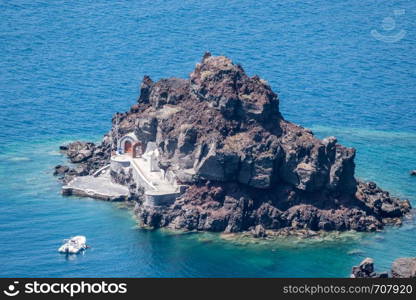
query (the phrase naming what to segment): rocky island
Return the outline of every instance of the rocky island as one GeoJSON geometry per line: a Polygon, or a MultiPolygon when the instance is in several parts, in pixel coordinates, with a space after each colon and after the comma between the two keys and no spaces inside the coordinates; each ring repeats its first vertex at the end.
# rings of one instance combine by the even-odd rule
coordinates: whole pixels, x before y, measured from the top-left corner
{"type": "Polygon", "coordinates": [[[249,77],[240,65],[223,56],[214,57],[207,52],[187,79],[171,78],[154,82],[146,75],[142,81],[138,100],[126,113],[116,113],[112,119],[112,127],[99,145],[87,142],[75,142],[61,147],[75,167],[57,166],[55,172],[64,182],[63,192],[68,195],[74,194],[112,200],[130,200],[135,202],[135,211],[142,225],[154,228],[165,227],[177,229],[223,232],[250,232],[258,238],[269,234],[302,230],[309,232],[338,230],[375,231],[389,223],[400,224],[401,220],[411,209],[410,202],[392,196],[372,182],[358,181],[354,175],[355,149],[339,145],[335,137],[328,137],[322,140],[316,138],[310,130],[285,120],[279,110],[279,100],[266,81],[257,76],[249,77]],[[109,192],[99,192],[105,185],[109,192]]]}

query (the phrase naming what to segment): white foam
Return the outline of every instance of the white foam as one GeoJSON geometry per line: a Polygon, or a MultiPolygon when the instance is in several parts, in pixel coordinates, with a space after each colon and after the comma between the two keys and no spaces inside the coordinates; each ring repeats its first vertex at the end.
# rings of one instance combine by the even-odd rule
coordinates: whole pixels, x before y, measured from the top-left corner
{"type": "Polygon", "coordinates": [[[13,161],[28,161],[32,160],[28,157],[11,157],[6,160],[13,161]]]}

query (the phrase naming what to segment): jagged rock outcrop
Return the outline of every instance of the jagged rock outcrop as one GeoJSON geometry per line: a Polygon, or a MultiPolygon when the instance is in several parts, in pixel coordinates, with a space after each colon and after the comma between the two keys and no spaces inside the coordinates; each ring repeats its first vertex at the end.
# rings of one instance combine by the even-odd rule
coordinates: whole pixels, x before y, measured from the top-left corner
{"type": "Polygon", "coordinates": [[[371,258],[365,258],[358,266],[354,266],[352,269],[351,278],[388,278],[389,276],[387,272],[385,272],[379,273],[375,272],[374,264],[374,260],[371,258]]]}
{"type": "Polygon", "coordinates": [[[57,165],[55,168],[54,175],[59,177],[64,183],[68,182],[76,176],[81,176],[90,175],[100,168],[108,164],[110,159],[112,146],[109,138],[106,135],[100,145],[95,145],[94,143],[77,141],[69,144],[60,146],[60,150],[67,156],[71,163],[75,164],[75,167],[71,168],[67,166],[57,165]]]}
{"type": "Polygon", "coordinates": [[[416,258],[399,258],[393,261],[390,272],[383,272],[379,273],[375,272],[374,264],[374,260],[370,258],[366,258],[361,262],[359,266],[355,266],[352,268],[351,277],[354,278],[386,278],[390,277],[397,278],[416,278],[416,258]]]}
{"type": "Polygon", "coordinates": [[[113,126],[100,145],[76,142],[69,145],[65,150],[71,162],[83,164],[88,175],[108,162],[112,151],[116,149],[118,138],[132,132],[142,143],[155,142],[160,154],[159,167],[172,173],[178,183],[188,188],[171,206],[153,207],[143,206],[140,201],[136,206],[136,212],[142,224],[154,227],[166,226],[177,229],[235,232],[251,230],[255,236],[264,237],[266,230],[276,230],[284,228],[322,230],[345,230],[372,231],[382,228],[385,223],[399,223],[401,217],[410,211],[410,203],[392,197],[373,183],[358,182],[354,176],[354,165],[355,150],[338,144],[336,138],[317,139],[311,131],[285,120],[279,111],[279,100],[266,81],[257,76],[249,77],[240,66],[223,56],[215,57],[207,53],[187,79],[170,78],[154,82],[146,75],[140,87],[140,97],[128,112],[116,114],[113,118],[113,126]]]}

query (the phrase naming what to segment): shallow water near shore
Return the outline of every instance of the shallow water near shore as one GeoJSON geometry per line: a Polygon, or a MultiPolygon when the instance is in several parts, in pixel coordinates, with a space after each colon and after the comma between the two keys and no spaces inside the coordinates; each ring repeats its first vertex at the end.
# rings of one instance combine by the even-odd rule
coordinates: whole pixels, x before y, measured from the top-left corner
{"type": "Polygon", "coordinates": [[[186,1],[178,6],[172,1],[139,1],[134,3],[94,1],[69,2],[16,1],[0,4],[0,113],[0,276],[69,277],[125,276],[130,277],[348,277],[352,266],[369,256],[375,259],[377,271],[387,270],[396,257],[415,256],[415,219],[406,220],[402,227],[388,227],[383,232],[334,234],[322,239],[281,238],[270,241],[208,233],[177,233],[139,229],[131,211],[117,204],[84,198],[60,196],[60,185],[52,175],[53,166],[67,161],[58,151],[59,145],[74,140],[99,141],[109,127],[113,112],[127,110],[137,99],[139,80],[147,73],[154,79],[173,76],[186,77],[206,49],[217,55],[224,54],[241,64],[250,75],[258,74],[268,81],[281,100],[281,110],[286,119],[310,128],[320,138],[334,134],[342,144],[357,148],[356,177],[372,180],[395,195],[408,199],[416,206],[416,177],[409,176],[409,171],[416,168],[416,60],[414,48],[416,2],[408,1],[375,1],[364,4],[357,0],[348,0],[341,4],[322,1],[278,1],[261,7],[254,1],[234,1],[219,4],[206,0],[200,6],[186,1]],[[407,12],[396,20],[397,30],[404,29],[408,32],[402,40],[391,44],[374,40],[369,31],[379,28],[382,20],[400,7],[407,12]],[[85,234],[92,248],[77,256],[60,255],[57,250],[63,239],[76,234],[85,234]]]}

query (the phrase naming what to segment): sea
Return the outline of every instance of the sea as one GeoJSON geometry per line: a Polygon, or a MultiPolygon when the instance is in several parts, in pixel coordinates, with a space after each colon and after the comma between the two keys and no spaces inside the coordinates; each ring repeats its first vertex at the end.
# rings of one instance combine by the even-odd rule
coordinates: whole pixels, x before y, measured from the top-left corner
{"type": "Polygon", "coordinates": [[[415,219],[407,219],[401,227],[387,227],[382,232],[333,234],[319,239],[286,238],[267,241],[209,233],[188,233],[140,229],[131,210],[120,204],[78,197],[65,197],[60,194],[61,185],[52,174],[55,165],[67,163],[58,148],[62,144],[77,140],[99,142],[111,126],[113,113],[127,111],[137,100],[141,78],[147,74],[154,80],[169,77],[187,77],[206,50],[215,55],[225,55],[241,65],[250,76],[257,75],[267,80],[280,99],[280,109],[286,119],[311,129],[319,137],[336,136],[343,145],[356,148],[356,177],[374,182],[394,195],[409,200],[416,207],[416,177],[409,176],[409,171],[416,168],[416,1],[354,0],[338,1],[320,0],[236,1],[189,1],[155,0],[149,1],[89,0],[69,1],[14,0],[0,2],[0,277],[348,277],[352,267],[366,257],[373,257],[377,271],[388,270],[393,260],[399,257],[416,256],[415,219]],[[80,234],[85,235],[91,248],[78,256],[66,256],[56,252],[63,239],[80,234]]]}

